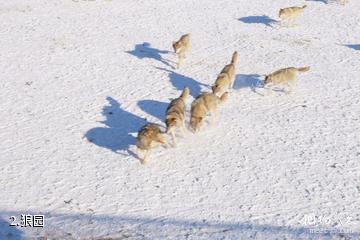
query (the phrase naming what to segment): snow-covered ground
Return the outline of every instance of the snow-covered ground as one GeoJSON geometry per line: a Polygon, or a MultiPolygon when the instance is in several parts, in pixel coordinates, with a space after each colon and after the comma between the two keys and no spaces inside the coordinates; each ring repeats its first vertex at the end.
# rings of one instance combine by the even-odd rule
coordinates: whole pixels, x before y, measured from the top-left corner
{"type": "Polygon", "coordinates": [[[79,1],[63,0],[1,0],[0,5],[0,175],[0,239],[33,239],[41,236],[53,239],[208,239],[360,239],[360,1],[352,0],[345,6],[325,1],[273,0],[113,0],[79,1]],[[228,100],[219,110],[216,126],[203,128],[198,134],[178,139],[178,148],[154,150],[148,165],[141,165],[135,154],[134,137],[146,120],[164,125],[164,113],[170,99],[177,97],[185,85],[191,89],[191,96],[187,102],[188,112],[192,99],[202,91],[207,91],[224,65],[228,63],[234,50],[239,52],[235,87],[228,100]],[[298,85],[290,96],[278,91],[264,95],[264,89],[253,89],[263,79],[262,75],[287,66],[311,66],[311,71],[298,75],[298,85]],[[180,70],[173,70],[175,58],[170,44],[184,33],[192,33],[193,52],[180,70]],[[280,28],[275,25],[279,8],[304,4],[309,5],[295,28],[280,28]],[[9,217],[14,216],[19,220],[21,214],[45,214],[45,228],[9,227],[9,217]]]}

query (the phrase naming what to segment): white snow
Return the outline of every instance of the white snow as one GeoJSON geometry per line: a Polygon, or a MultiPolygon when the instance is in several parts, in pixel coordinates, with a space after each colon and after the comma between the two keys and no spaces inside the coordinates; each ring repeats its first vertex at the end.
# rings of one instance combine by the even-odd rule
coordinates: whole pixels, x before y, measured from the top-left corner
{"type": "Polygon", "coordinates": [[[360,239],[360,13],[360,1],[354,0],[343,7],[335,2],[290,0],[225,0],[221,1],[199,0],[96,0],[92,1],[50,0],[1,0],[0,5],[0,140],[0,239],[33,239],[39,237],[56,239],[230,239],[360,239]],[[178,139],[178,147],[169,149],[158,148],[153,151],[148,165],[141,165],[135,155],[134,136],[146,120],[163,125],[164,111],[171,99],[177,97],[185,85],[191,89],[191,97],[187,100],[188,112],[192,99],[202,91],[208,91],[224,65],[228,63],[234,50],[239,52],[236,82],[228,100],[219,110],[216,127],[207,125],[197,134],[178,139]],[[276,91],[264,96],[264,89],[252,89],[263,79],[262,75],[287,66],[311,66],[311,71],[298,75],[298,85],[290,96],[276,91]],[[295,28],[278,28],[275,22],[279,8],[304,4],[309,5],[295,28]],[[170,44],[184,33],[191,33],[193,51],[180,70],[173,70],[175,58],[170,44]],[[21,214],[45,214],[45,228],[11,227],[9,217],[14,216],[19,220],[21,214]],[[311,216],[317,216],[314,222],[309,221],[311,216]]]}

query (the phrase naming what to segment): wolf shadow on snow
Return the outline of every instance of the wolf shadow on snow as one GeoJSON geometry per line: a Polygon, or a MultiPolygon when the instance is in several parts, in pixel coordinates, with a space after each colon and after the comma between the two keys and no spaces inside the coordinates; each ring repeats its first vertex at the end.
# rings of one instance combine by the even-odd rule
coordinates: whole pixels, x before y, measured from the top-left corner
{"type": "Polygon", "coordinates": [[[190,95],[194,97],[195,98],[202,92],[201,90],[201,86],[209,87],[209,85],[199,82],[194,79],[180,74],[173,71],[162,68],[156,68],[158,69],[169,73],[169,77],[170,81],[175,88],[181,92],[185,87],[188,87],[190,91],[190,95]]]}
{"type": "Polygon", "coordinates": [[[360,51],[360,44],[345,44],[347,45],[343,45],[345,46],[352,49],[360,51]]]}
{"type": "Polygon", "coordinates": [[[134,145],[137,139],[131,134],[138,132],[143,125],[147,123],[146,119],[144,119],[127,111],[121,108],[121,104],[111,97],[107,97],[108,105],[104,106],[102,110],[102,114],[106,119],[100,122],[106,126],[100,127],[96,127],[91,129],[86,132],[85,136],[88,140],[90,142],[96,145],[110,150],[114,152],[119,153],[119,151],[127,151],[131,155],[135,155],[129,149],[129,145],[134,145]]]}
{"type": "Polygon", "coordinates": [[[232,87],[236,90],[244,88],[249,88],[254,92],[256,92],[256,88],[264,86],[263,85],[263,80],[261,80],[261,77],[263,76],[256,74],[237,74],[235,80],[234,87],[232,87]]]}
{"type": "Polygon", "coordinates": [[[165,117],[165,113],[169,103],[157,101],[155,100],[142,100],[137,103],[137,104],[140,108],[142,110],[150,115],[151,115],[160,120],[160,121],[164,121],[165,117]]]}
{"type": "Polygon", "coordinates": [[[164,59],[161,54],[166,54],[170,53],[169,51],[165,50],[161,50],[151,47],[151,44],[147,42],[143,42],[145,43],[137,44],[135,45],[134,50],[128,51],[125,52],[128,53],[140,59],[148,58],[157,60],[166,65],[170,67],[174,67],[170,65],[167,60],[164,59]]]}
{"type": "Polygon", "coordinates": [[[250,16],[239,18],[238,20],[244,23],[251,24],[263,24],[267,26],[272,27],[273,22],[274,23],[277,23],[278,21],[269,17],[265,15],[261,15],[263,16],[250,16]]]}

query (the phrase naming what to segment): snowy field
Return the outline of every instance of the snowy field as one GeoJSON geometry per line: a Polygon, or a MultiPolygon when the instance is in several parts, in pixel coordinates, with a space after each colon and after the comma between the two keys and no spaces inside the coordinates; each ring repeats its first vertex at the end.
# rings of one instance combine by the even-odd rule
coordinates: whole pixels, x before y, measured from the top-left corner
{"type": "Polygon", "coordinates": [[[360,0],[351,0],[346,6],[320,0],[170,0],[0,0],[0,140],[0,239],[195,239],[259,239],[264,240],[287,239],[360,239],[360,0]],[[187,99],[187,123],[192,100],[202,91],[210,91],[214,81],[235,50],[239,53],[236,82],[227,102],[219,108],[216,126],[210,127],[207,121],[199,133],[178,138],[178,148],[165,149],[161,147],[154,150],[147,165],[141,165],[134,148],[136,132],[148,121],[164,125],[164,114],[169,101],[178,96],[185,85],[189,87],[191,96],[187,99]],[[263,81],[263,75],[288,66],[300,67],[311,66],[310,72],[298,74],[298,83],[293,93],[287,95],[280,91],[267,92],[255,86],[263,81]],[[170,45],[184,33],[191,33],[193,51],[179,71],[173,68],[177,60],[170,45]],[[309,5],[294,28],[280,28],[276,23],[280,7],[309,5]],[[19,221],[21,214],[45,215],[44,228],[8,226],[19,221]]]}

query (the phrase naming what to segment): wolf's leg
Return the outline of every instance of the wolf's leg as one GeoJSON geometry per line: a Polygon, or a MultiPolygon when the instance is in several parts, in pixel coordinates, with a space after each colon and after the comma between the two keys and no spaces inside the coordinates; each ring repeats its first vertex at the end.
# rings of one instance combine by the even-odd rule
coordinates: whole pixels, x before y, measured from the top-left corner
{"type": "Polygon", "coordinates": [[[150,149],[148,150],[146,150],[145,154],[142,160],[142,164],[147,164],[148,162],[149,157],[150,153],[150,149]]]}
{"type": "Polygon", "coordinates": [[[215,111],[211,111],[211,117],[212,121],[211,119],[211,125],[215,125],[216,119],[216,111],[214,110],[215,111]]]}
{"type": "Polygon", "coordinates": [[[185,121],[183,121],[181,128],[180,128],[182,132],[183,137],[185,138],[186,137],[188,132],[185,125],[185,121]]]}
{"type": "Polygon", "coordinates": [[[183,58],[186,59],[190,50],[189,46],[184,52],[183,54],[183,58]]]}
{"type": "Polygon", "coordinates": [[[140,159],[142,159],[141,156],[143,154],[143,150],[142,150],[139,148],[137,148],[136,151],[137,157],[140,159]]]}
{"type": "Polygon", "coordinates": [[[184,53],[184,58],[185,58],[190,54],[192,53],[192,46],[189,42],[188,47],[186,52],[186,56],[184,53]]]}
{"type": "Polygon", "coordinates": [[[181,53],[177,53],[178,60],[177,64],[175,68],[178,69],[181,67],[182,63],[182,54],[181,53]]]}
{"type": "Polygon", "coordinates": [[[180,68],[181,60],[179,55],[178,57],[178,61],[175,68],[178,69],[180,68]]]}
{"type": "Polygon", "coordinates": [[[289,28],[293,27],[293,18],[289,18],[287,19],[287,23],[286,27],[289,28]]]}
{"type": "Polygon", "coordinates": [[[184,58],[182,54],[180,56],[179,54],[179,59],[177,68],[180,69],[178,68],[182,67],[183,63],[183,58],[184,58]]]}
{"type": "Polygon", "coordinates": [[[264,84],[264,89],[266,89],[267,90],[266,95],[270,95],[270,93],[274,92],[272,90],[272,86],[273,88],[274,84],[270,82],[271,83],[269,83],[265,85],[264,84]]]}
{"type": "Polygon", "coordinates": [[[289,27],[289,23],[288,19],[281,19],[280,26],[281,27],[289,27]]]}
{"type": "Polygon", "coordinates": [[[171,130],[171,134],[173,142],[173,146],[176,147],[177,143],[176,140],[175,131],[173,127],[171,130]]]}
{"type": "Polygon", "coordinates": [[[285,91],[286,94],[291,94],[291,93],[293,89],[291,84],[289,83],[286,84],[286,85],[288,89],[286,90],[285,91]]]}
{"type": "Polygon", "coordinates": [[[298,26],[297,21],[296,23],[297,18],[292,18],[291,21],[291,27],[295,27],[298,26]]]}
{"type": "Polygon", "coordinates": [[[291,21],[289,20],[287,20],[286,26],[287,28],[291,27],[291,21]]]}
{"type": "Polygon", "coordinates": [[[280,28],[284,26],[284,21],[281,17],[280,20],[277,21],[277,24],[280,28]]]}
{"type": "Polygon", "coordinates": [[[230,85],[230,89],[234,89],[235,82],[236,78],[236,76],[234,76],[230,85]]]}
{"type": "Polygon", "coordinates": [[[169,145],[165,137],[163,137],[165,136],[161,134],[159,135],[158,136],[156,140],[158,142],[164,145],[165,145],[166,149],[167,147],[168,149],[169,145]]]}
{"type": "Polygon", "coordinates": [[[294,18],[291,18],[289,22],[290,24],[289,28],[290,27],[294,27],[294,21],[295,23],[294,18]]]}
{"type": "Polygon", "coordinates": [[[268,88],[267,87],[267,91],[266,95],[268,96],[273,94],[274,93],[272,87],[268,88]]]}

